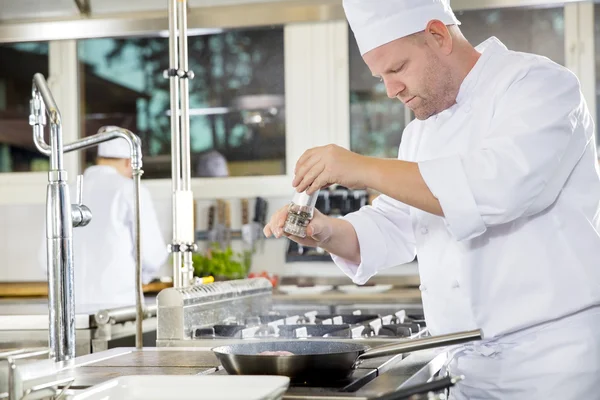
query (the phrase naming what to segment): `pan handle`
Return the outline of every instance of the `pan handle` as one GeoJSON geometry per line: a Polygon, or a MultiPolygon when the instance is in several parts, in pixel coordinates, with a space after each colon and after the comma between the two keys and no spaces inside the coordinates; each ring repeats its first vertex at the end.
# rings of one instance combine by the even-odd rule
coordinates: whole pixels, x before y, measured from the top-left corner
{"type": "Polygon", "coordinates": [[[479,340],[483,338],[482,330],[474,330],[443,335],[439,335],[428,337],[403,341],[397,344],[393,344],[377,347],[367,351],[359,356],[356,362],[357,364],[364,360],[384,356],[397,355],[402,353],[447,346],[459,344],[475,340],[479,340]]]}

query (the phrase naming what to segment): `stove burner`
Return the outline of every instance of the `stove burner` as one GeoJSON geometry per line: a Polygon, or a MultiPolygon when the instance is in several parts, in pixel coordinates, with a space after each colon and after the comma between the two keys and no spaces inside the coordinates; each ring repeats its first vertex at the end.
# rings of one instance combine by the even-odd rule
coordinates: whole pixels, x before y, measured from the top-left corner
{"type": "Polygon", "coordinates": [[[318,313],[315,317],[317,322],[324,324],[356,324],[368,322],[373,320],[380,319],[380,315],[318,315],[318,313]]]}
{"type": "Polygon", "coordinates": [[[261,325],[250,327],[242,325],[216,325],[212,327],[194,328],[192,337],[195,339],[220,338],[236,338],[240,339],[258,337],[272,337],[276,336],[277,332],[276,328],[270,325],[261,325]]]}
{"type": "Polygon", "coordinates": [[[279,327],[279,333],[280,337],[289,338],[325,337],[351,338],[357,336],[353,336],[353,331],[348,324],[334,325],[313,325],[304,324],[300,325],[286,325],[279,327]]]}
{"type": "Polygon", "coordinates": [[[410,326],[406,326],[403,324],[391,324],[387,325],[384,325],[380,328],[378,336],[404,337],[408,337],[412,336],[413,332],[410,326]]]}
{"type": "Polygon", "coordinates": [[[376,314],[362,315],[358,312],[338,315],[309,312],[302,315],[281,315],[274,313],[246,317],[242,321],[230,319],[211,327],[197,327],[192,330],[192,337],[196,339],[217,338],[236,338],[271,337],[294,338],[323,337],[350,338],[373,337],[399,337],[408,338],[421,335],[426,329],[425,321],[421,315],[406,316],[406,311],[402,310],[392,315],[381,316],[376,314]]]}

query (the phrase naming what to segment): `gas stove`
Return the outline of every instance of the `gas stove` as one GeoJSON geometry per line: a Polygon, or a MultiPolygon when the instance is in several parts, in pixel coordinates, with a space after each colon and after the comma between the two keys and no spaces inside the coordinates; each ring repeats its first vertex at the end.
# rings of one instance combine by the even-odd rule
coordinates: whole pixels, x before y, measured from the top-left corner
{"type": "MultiPolygon", "coordinates": [[[[267,279],[258,278],[224,282],[190,288],[164,289],[157,298],[157,348],[195,348],[209,352],[213,347],[262,340],[332,340],[365,344],[372,347],[430,336],[420,307],[378,308],[373,306],[341,308],[334,305],[313,309],[296,305],[292,307],[279,307],[272,302],[272,285],[267,279]]],[[[374,398],[400,390],[408,386],[429,381],[440,369],[446,356],[444,352],[438,349],[370,359],[360,364],[344,379],[331,379],[327,377],[318,381],[292,383],[284,399],[317,399],[374,398]]],[[[228,374],[216,359],[214,364],[202,374],[228,374]]]]}
{"type": "Polygon", "coordinates": [[[189,288],[172,288],[161,291],[157,298],[157,346],[197,346],[197,341],[212,341],[221,342],[229,340],[250,339],[275,339],[336,338],[359,339],[363,338],[380,339],[400,338],[411,339],[429,335],[421,307],[416,306],[395,308],[388,306],[383,308],[371,305],[353,307],[332,305],[327,307],[295,306],[273,304],[271,282],[262,278],[256,278],[196,286],[189,288]]]}

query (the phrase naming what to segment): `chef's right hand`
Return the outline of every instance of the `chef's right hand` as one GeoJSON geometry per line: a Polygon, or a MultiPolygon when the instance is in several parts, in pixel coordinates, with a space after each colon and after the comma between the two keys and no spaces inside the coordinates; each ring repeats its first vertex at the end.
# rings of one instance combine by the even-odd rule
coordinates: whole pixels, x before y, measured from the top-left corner
{"type": "Polygon", "coordinates": [[[329,217],[325,215],[316,209],[314,209],[314,215],[306,229],[308,235],[304,238],[289,234],[283,231],[283,227],[288,213],[288,206],[286,205],[273,214],[270,220],[264,228],[263,232],[266,237],[273,236],[277,238],[284,236],[304,246],[311,247],[323,247],[330,239],[332,232],[332,228],[329,222],[329,217]]]}

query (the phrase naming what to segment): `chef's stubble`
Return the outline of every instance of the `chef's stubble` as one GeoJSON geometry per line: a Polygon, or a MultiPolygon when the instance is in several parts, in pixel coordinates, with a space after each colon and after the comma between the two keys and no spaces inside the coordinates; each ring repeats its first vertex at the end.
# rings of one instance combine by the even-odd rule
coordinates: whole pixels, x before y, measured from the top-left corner
{"type": "Polygon", "coordinates": [[[445,64],[428,48],[424,46],[424,49],[427,53],[427,61],[424,68],[422,89],[419,95],[421,102],[413,111],[417,119],[421,120],[425,120],[432,116],[441,112],[450,107],[455,102],[456,88],[456,83],[451,68],[445,64]]]}

